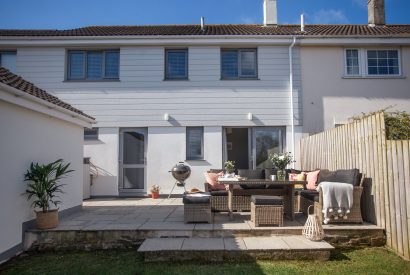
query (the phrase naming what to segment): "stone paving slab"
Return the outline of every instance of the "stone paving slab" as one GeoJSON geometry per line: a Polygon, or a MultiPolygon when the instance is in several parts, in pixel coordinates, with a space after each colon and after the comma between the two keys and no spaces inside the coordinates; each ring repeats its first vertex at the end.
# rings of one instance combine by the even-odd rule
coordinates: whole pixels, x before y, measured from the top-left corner
{"type": "Polygon", "coordinates": [[[301,236],[272,236],[270,237],[262,237],[210,238],[156,238],[146,239],[138,250],[139,252],[154,251],[169,251],[173,250],[178,251],[250,251],[283,251],[296,250],[300,251],[304,250],[309,251],[329,251],[335,248],[325,241],[317,242],[310,241],[301,236]]]}

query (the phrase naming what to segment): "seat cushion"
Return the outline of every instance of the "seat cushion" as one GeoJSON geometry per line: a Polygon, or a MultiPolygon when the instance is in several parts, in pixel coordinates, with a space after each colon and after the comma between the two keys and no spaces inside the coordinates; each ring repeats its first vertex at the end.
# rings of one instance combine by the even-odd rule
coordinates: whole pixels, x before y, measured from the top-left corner
{"type": "MultiPolygon", "coordinates": [[[[242,177],[249,179],[264,179],[264,171],[260,169],[254,169],[256,170],[248,169],[238,169],[238,174],[241,178],[242,177]]],[[[250,185],[244,184],[239,185],[244,189],[265,189],[266,185],[264,184],[257,185],[253,184],[248,184],[250,185]]]]}
{"type": "Polygon", "coordinates": [[[283,200],[281,197],[277,196],[266,196],[258,195],[254,195],[252,196],[251,197],[251,202],[252,202],[256,205],[283,205],[283,200]]]}
{"type": "Polygon", "coordinates": [[[319,192],[315,190],[300,190],[299,193],[300,196],[312,201],[319,202],[319,192]]]}
{"type": "Polygon", "coordinates": [[[210,197],[211,199],[210,193],[203,192],[202,194],[205,196],[198,196],[187,194],[186,193],[183,197],[183,203],[186,204],[209,204],[210,202],[210,197]]]}
{"type": "Polygon", "coordinates": [[[224,190],[218,190],[214,191],[210,191],[211,196],[228,196],[228,191],[224,190]]]}

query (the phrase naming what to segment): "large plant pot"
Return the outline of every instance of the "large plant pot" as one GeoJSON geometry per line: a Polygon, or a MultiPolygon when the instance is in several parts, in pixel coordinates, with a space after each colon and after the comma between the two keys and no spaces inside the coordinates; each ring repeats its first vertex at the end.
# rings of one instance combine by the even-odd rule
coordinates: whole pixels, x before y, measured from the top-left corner
{"type": "Polygon", "coordinates": [[[36,212],[36,224],[38,229],[49,229],[57,227],[58,225],[59,220],[58,219],[58,209],[54,209],[56,210],[50,210],[47,212],[41,212],[43,211],[36,212]]]}

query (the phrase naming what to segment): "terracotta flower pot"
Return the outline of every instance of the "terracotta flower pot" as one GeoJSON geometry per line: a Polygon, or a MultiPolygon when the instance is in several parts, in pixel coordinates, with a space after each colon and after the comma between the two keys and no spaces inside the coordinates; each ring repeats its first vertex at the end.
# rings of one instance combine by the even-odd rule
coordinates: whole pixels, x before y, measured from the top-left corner
{"type": "Polygon", "coordinates": [[[36,211],[36,224],[38,229],[49,229],[57,227],[58,225],[59,220],[58,219],[58,209],[53,209],[55,210],[49,210],[48,212],[36,211]]]}
{"type": "Polygon", "coordinates": [[[159,192],[151,192],[152,199],[158,199],[159,197],[159,192]]]}

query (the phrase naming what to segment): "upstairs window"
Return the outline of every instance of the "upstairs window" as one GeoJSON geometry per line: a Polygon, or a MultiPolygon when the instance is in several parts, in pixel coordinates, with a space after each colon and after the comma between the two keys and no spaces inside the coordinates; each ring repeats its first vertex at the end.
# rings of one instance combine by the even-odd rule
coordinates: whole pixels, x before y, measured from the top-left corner
{"type": "Polygon", "coordinates": [[[399,60],[399,55],[398,50],[367,50],[367,64],[368,68],[367,75],[400,75],[399,60]]]}
{"type": "Polygon", "coordinates": [[[188,79],[188,50],[186,49],[168,49],[165,53],[165,79],[172,80],[181,80],[188,79]]]}
{"type": "Polygon", "coordinates": [[[189,160],[202,160],[204,157],[204,144],[203,139],[204,141],[204,128],[202,127],[187,127],[186,130],[186,159],[189,160]]]}
{"type": "Polygon", "coordinates": [[[3,51],[5,52],[0,52],[0,66],[5,68],[14,73],[16,73],[16,52],[10,51],[3,51]]]}
{"type": "Polygon", "coordinates": [[[82,50],[80,51],[75,50],[71,51],[68,51],[68,59],[67,80],[87,80],[91,81],[96,80],[114,80],[119,79],[119,50],[90,51],[86,51],[82,50]]]}
{"type": "Polygon", "coordinates": [[[350,77],[394,77],[401,76],[400,59],[400,53],[398,49],[382,49],[384,50],[376,49],[345,49],[345,76],[350,77]]]}
{"type": "Polygon", "coordinates": [[[221,79],[253,79],[257,78],[257,49],[223,49],[221,52],[221,79]]]}

